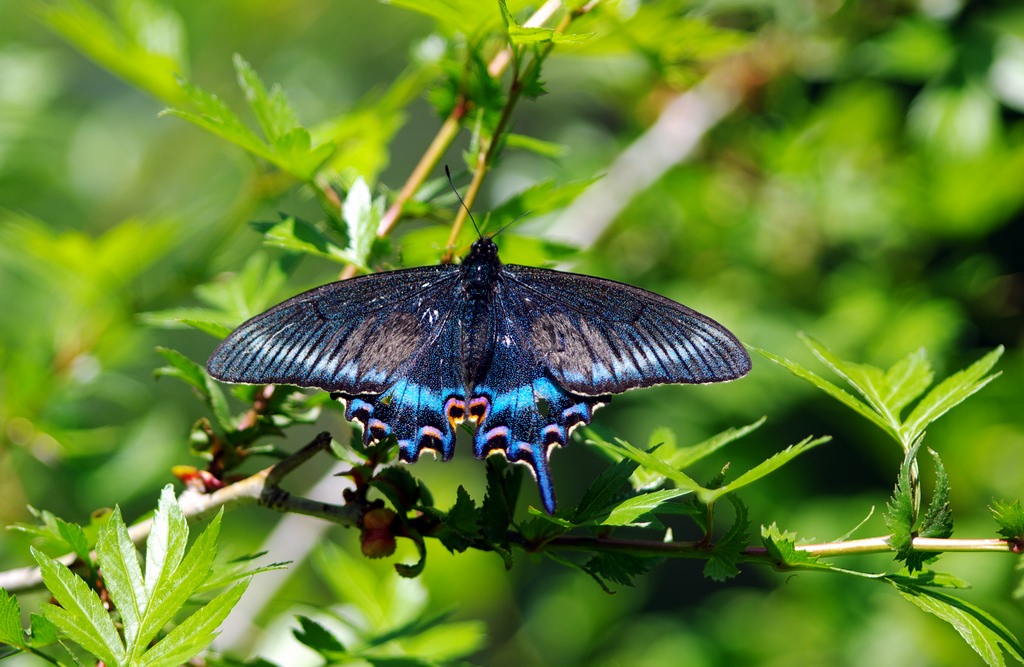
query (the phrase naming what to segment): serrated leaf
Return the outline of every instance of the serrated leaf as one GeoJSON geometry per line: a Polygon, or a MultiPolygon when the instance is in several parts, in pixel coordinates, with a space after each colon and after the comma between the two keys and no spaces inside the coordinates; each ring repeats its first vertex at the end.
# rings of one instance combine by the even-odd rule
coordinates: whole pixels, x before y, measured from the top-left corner
{"type": "Polygon", "coordinates": [[[68,544],[69,550],[75,553],[78,558],[85,562],[89,562],[90,558],[90,545],[84,530],[80,525],[64,521],[58,517],[54,517],[58,532],[61,537],[68,544]]]}
{"type": "Polygon", "coordinates": [[[699,492],[701,501],[708,505],[723,495],[733,492],[758,480],[773,472],[798,456],[819,445],[830,441],[832,436],[825,436],[813,439],[809,436],[801,442],[790,446],[742,474],[730,483],[715,489],[705,489],[699,492]]]}
{"type": "Polygon", "coordinates": [[[998,533],[1008,540],[1024,540],[1024,511],[1020,500],[1008,501],[993,500],[991,507],[993,517],[1000,527],[998,533]]]}
{"type": "Polygon", "coordinates": [[[359,267],[366,268],[371,249],[376,236],[376,230],[383,213],[383,207],[380,202],[373,203],[368,185],[360,176],[352,186],[347,195],[342,207],[342,219],[345,221],[349,244],[345,252],[349,261],[359,267]]]}
{"type": "Polygon", "coordinates": [[[51,621],[41,614],[33,613],[30,616],[30,633],[31,637],[29,643],[31,646],[36,648],[50,645],[55,643],[59,640],[57,627],[51,621]]]}
{"type": "Polygon", "coordinates": [[[96,547],[97,555],[105,584],[113,604],[120,614],[124,627],[125,641],[129,648],[133,645],[138,634],[140,618],[149,600],[136,549],[129,536],[119,508],[115,508],[112,518],[100,532],[96,547]]]}
{"type": "Polygon", "coordinates": [[[812,337],[801,333],[800,338],[822,362],[851,385],[856,391],[862,395],[881,418],[885,420],[891,431],[897,431],[900,423],[898,411],[894,411],[885,398],[889,391],[885,381],[885,374],[882,369],[865,364],[859,364],[842,360],[823,344],[812,337]]]}
{"type": "Polygon", "coordinates": [[[1024,662],[1024,647],[1005,626],[985,611],[967,602],[940,591],[905,585],[893,580],[893,584],[903,597],[919,607],[949,623],[989,666],[998,667],[1005,665],[1003,650],[1020,662],[1024,662]]]}
{"type": "Polygon", "coordinates": [[[294,217],[288,217],[276,223],[262,223],[258,228],[263,233],[265,243],[270,246],[277,247],[323,258],[340,263],[349,263],[351,255],[332,241],[312,224],[294,217]]]}
{"type": "Polygon", "coordinates": [[[184,97],[175,77],[187,73],[187,65],[184,59],[184,33],[179,15],[162,3],[143,0],[117,3],[116,23],[86,2],[78,0],[59,0],[54,2],[40,3],[40,15],[48,26],[104,68],[165,102],[176,104],[182,102],[184,97]]]}
{"type": "Polygon", "coordinates": [[[816,556],[804,551],[797,551],[796,546],[796,533],[783,531],[773,522],[769,527],[762,526],[761,534],[763,543],[768,551],[770,557],[776,561],[787,566],[816,564],[818,560],[816,556]]]}
{"type": "Polygon", "coordinates": [[[693,446],[678,449],[665,459],[668,463],[678,469],[684,469],[705,458],[726,445],[739,439],[754,431],[766,422],[767,417],[763,417],[755,422],[738,428],[729,428],[693,446]]]}
{"type": "Polygon", "coordinates": [[[508,538],[507,531],[513,520],[523,475],[521,467],[500,462],[496,456],[487,458],[486,466],[487,488],[481,510],[481,533],[494,546],[496,551],[504,560],[507,568],[511,568],[512,562],[511,552],[508,547],[508,538]]]}
{"type": "Polygon", "coordinates": [[[219,425],[226,430],[232,430],[232,426],[229,409],[226,398],[218,384],[210,378],[203,367],[176,350],[157,346],[157,350],[172,366],[155,369],[154,374],[159,377],[164,376],[178,378],[195,388],[203,400],[209,407],[219,425]]]}
{"type": "Polygon", "coordinates": [[[753,346],[748,346],[748,348],[784,368],[797,377],[811,383],[837,400],[851,408],[884,430],[902,444],[901,434],[895,429],[880,415],[868,405],[834,384],[797,364],[786,359],[753,346]]]}
{"type": "Polygon", "coordinates": [[[648,492],[634,496],[616,504],[612,504],[596,514],[597,524],[607,526],[629,526],[633,525],[646,526],[652,523],[657,527],[661,524],[652,515],[671,500],[692,492],[688,490],[675,488],[648,492]]]}
{"type": "Polygon", "coordinates": [[[935,489],[931,500],[922,520],[919,532],[920,536],[930,538],[949,538],[953,533],[953,519],[951,507],[949,501],[949,482],[947,474],[939,456],[935,451],[928,449],[934,460],[936,469],[936,476],[935,489]]]}
{"type": "Polygon", "coordinates": [[[569,152],[569,146],[562,144],[543,140],[525,135],[510,133],[505,136],[505,145],[509,148],[515,148],[528,151],[540,156],[555,159],[564,158],[569,152]]]}
{"type": "Polygon", "coordinates": [[[248,580],[235,585],[209,602],[172,630],[151,648],[145,652],[137,663],[138,667],[177,667],[194,657],[206,647],[217,635],[217,629],[242,596],[248,585],[248,580]]]}
{"type": "Polygon", "coordinates": [[[571,516],[572,523],[581,524],[597,519],[607,517],[607,512],[611,510],[612,498],[619,493],[639,464],[629,459],[623,459],[615,464],[605,469],[588,488],[579,502],[571,516]]]}
{"type": "Polygon", "coordinates": [[[705,566],[704,575],[715,581],[724,581],[739,574],[738,566],[747,542],[747,534],[751,523],[748,508],[735,494],[728,494],[724,497],[731,502],[735,512],[734,521],[724,535],[717,540],[711,553],[711,557],[705,566]]]}
{"type": "Polygon", "coordinates": [[[986,375],[1000,358],[1004,350],[1003,346],[999,346],[967,368],[956,373],[940,383],[925,396],[915,407],[902,426],[901,433],[909,440],[916,440],[929,425],[955,406],[977,392],[1000,374],[986,375]]]}
{"type": "Polygon", "coordinates": [[[535,44],[548,42],[559,43],[581,43],[593,35],[593,33],[582,35],[565,34],[558,32],[551,28],[527,27],[520,26],[509,10],[505,0],[497,0],[501,8],[509,41],[515,46],[535,44]]]}
{"type": "Polygon", "coordinates": [[[150,596],[150,601],[141,620],[141,626],[137,642],[133,648],[137,656],[163,628],[185,605],[191,596],[195,594],[210,574],[216,552],[216,547],[223,511],[221,510],[196,540],[187,553],[173,571],[156,582],[150,596]]]}
{"type": "Polygon", "coordinates": [[[273,144],[277,145],[282,138],[299,126],[297,115],[279,86],[275,85],[269,95],[262,81],[248,62],[237,53],[232,57],[240,87],[265,137],[273,144]]]}
{"type": "Polygon", "coordinates": [[[73,574],[67,567],[32,547],[31,552],[39,565],[44,583],[60,606],[48,605],[44,611],[46,618],[54,623],[63,634],[96,657],[112,666],[125,664],[125,648],[109,615],[98,597],[81,578],[73,574]]]}
{"type": "Polygon", "coordinates": [[[371,479],[370,485],[383,493],[394,508],[400,512],[405,512],[421,502],[421,486],[405,466],[390,466],[382,469],[371,479]]]}
{"type": "MultiPolygon", "coordinates": [[[[912,473],[920,444],[919,440],[908,451],[901,466],[893,495],[888,503],[884,519],[890,535],[886,542],[896,551],[896,560],[906,560],[913,554],[913,528],[917,518],[917,510],[912,473]]],[[[920,563],[916,564],[915,570],[920,568],[920,563]]]]}
{"type": "Polygon", "coordinates": [[[389,4],[422,13],[434,19],[439,24],[439,28],[447,32],[456,32],[468,36],[476,36],[501,24],[501,15],[499,9],[493,3],[476,0],[389,0],[389,4]]]}
{"type": "Polygon", "coordinates": [[[637,576],[648,572],[654,559],[641,557],[626,553],[612,552],[597,553],[582,567],[593,576],[601,580],[605,580],[627,586],[634,586],[633,580],[637,576]]]}
{"type": "Polygon", "coordinates": [[[298,641],[312,649],[329,661],[337,660],[338,656],[346,654],[345,646],[329,631],[323,626],[307,616],[299,615],[295,617],[299,622],[300,628],[293,630],[293,634],[298,641]]]}
{"type": "Polygon", "coordinates": [[[230,327],[216,322],[186,318],[181,318],[179,322],[192,328],[209,334],[220,340],[225,338],[234,330],[230,327]]]}
{"type": "Polygon", "coordinates": [[[480,533],[480,525],[481,511],[477,509],[474,502],[464,487],[460,485],[458,488],[456,501],[445,517],[443,528],[437,536],[443,545],[451,551],[464,551],[472,541],[478,538],[480,533]]]}
{"type": "Polygon", "coordinates": [[[707,491],[686,474],[676,469],[656,456],[642,450],[623,440],[616,438],[609,441],[599,437],[594,429],[585,429],[584,434],[587,442],[607,450],[617,457],[622,456],[635,461],[645,468],[661,475],[675,483],[679,488],[694,492],[707,491]]]}
{"type": "Polygon", "coordinates": [[[8,644],[14,646],[23,647],[27,646],[26,637],[21,625],[21,613],[20,606],[16,598],[0,587],[0,644],[8,644]]]}
{"type": "Polygon", "coordinates": [[[895,364],[886,371],[884,381],[889,392],[882,396],[885,402],[895,414],[899,415],[902,409],[919,397],[932,383],[934,375],[927,357],[926,351],[922,348],[911,354],[895,364]]]}

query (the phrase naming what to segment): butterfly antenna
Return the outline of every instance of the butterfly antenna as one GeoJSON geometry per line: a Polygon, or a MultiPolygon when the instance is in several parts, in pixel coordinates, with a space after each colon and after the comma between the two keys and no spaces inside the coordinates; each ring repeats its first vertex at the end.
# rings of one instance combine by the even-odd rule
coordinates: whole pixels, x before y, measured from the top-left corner
{"type": "Polygon", "coordinates": [[[491,236],[492,239],[496,237],[504,231],[509,227],[523,218],[529,215],[533,211],[526,211],[509,222],[507,223],[491,236]]]}
{"type": "Polygon", "coordinates": [[[482,239],[483,237],[477,224],[470,210],[466,204],[454,183],[448,166],[446,163],[444,170],[453,191],[463,207],[466,211],[479,237],[482,239]]]}

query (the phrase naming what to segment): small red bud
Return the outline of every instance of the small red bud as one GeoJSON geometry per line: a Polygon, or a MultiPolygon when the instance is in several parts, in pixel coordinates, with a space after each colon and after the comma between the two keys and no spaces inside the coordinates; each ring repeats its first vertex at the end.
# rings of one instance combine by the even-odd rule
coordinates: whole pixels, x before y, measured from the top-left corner
{"type": "Polygon", "coordinates": [[[396,540],[391,531],[391,527],[396,517],[395,513],[391,510],[386,508],[376,508],[370,510],[364,515],[360,539],[362,553],[369,558],[380,558],[392,555],[396,548],[396,540]]]}

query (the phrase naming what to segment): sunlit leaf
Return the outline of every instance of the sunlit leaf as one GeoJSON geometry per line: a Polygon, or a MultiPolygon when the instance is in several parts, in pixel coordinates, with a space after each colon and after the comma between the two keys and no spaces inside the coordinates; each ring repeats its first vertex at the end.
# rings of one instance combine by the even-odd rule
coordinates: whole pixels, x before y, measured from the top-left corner
{"type": "Polygon", "coordinates": [[[999,346],[967,368],[954,374],[932,389],[915,407],[902,426],[901,431],[907,438],[915,439],[932,423],[950,409],[968,398],[997,377],[999,373],[987,375],[1004,352],[1003,346],[999,346]]]}
{"type": "Polygon", "coordinates": [[[940,591],[910,586],[894,581],[893,584],[904,598],[926,611],[937,616],[953,626],[965,641],[979,654],[986,664],[992,667],[1002,667],[1005,663],[1003,651],[1020,662],[1024,662],[1024,647],[1005,626],[989,614],[976,606],[940,591]]]}
{"type": "Polygon", "coordinates": [[[33,548],[31,552],[39,565],[45,585],[60,606],[50,605],[45,608],[45,616],[55,624],[64,635],[98,658],[112,666],[125,664],[125,648],[111,618],[98,597],[81,578],[72,573],[67,567],[33,548]]]}
{"type": "Polygon", "coordinates": [[[706,489],[700,492],[700,497],[703,502],[709,503],[726,494],[737,490],[762,478],[778,469],[796,457],[817,446],[830,441],[832,436],[826,436],[815,438],[809,436],[802,441],[790,446],[742,474],[726,485],[716,489],[706,489]]]}

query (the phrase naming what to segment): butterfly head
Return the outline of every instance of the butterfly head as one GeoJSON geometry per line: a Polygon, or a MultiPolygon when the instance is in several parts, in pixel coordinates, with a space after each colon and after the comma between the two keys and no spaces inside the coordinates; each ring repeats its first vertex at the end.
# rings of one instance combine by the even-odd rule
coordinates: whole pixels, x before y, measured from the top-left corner
{"type": "Polygon", "coordinates": [[[472,244],[470,251],[464,258],[461,264],[466,287],[471,292],[477,293],[489,291],[495,283],[501,264],[499,259],[497,246],[490,238],[482,237],[472,244]]]}

